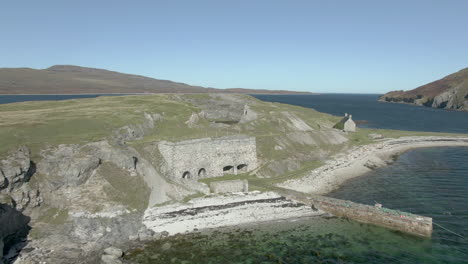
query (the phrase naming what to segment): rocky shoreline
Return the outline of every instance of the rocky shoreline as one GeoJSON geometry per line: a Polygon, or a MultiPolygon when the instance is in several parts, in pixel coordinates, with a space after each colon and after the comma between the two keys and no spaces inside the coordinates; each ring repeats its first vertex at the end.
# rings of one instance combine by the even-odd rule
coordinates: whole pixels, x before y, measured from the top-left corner
{"type": "Polygon", "coordinates": [[[298,202],[289,200],[273,192],[262,193],[258,191],[246,193],[234,193],[201,198],[192,199],[188,204],[175,204],[147,209],[143,218],[143,222],[149,230],[153,231],[157,234],[163,232],[168,235],[174,235],[180,233],[186,233],[199,230],[246,224],[295,218],[316,216],[324,214],[324,212],[298,202]]]}
{"type": "MultiPolygon", "coordinates": [[[[66,259],[83,259],[85,264],[94,261],[109,263],[122,263],[120,257],[107,253],[101,256],[103,249],[114,245],[125,250],[138,247],[145,242],[173,235],[231,226],[258,224],[262,222],[321,216],[324,212],[296,201],[289,200],[274,192],[250,192],[206,196],[192,199],[187,203],[175,202],[151,206],[140,212],[131,212],[112,207],[108,215],[106,210],[96,213],[86,212],[72,203],[65,212],[72,221],[67,224],[60,225],[60,232],[44,229],[50,235],[40,240],[31,239],[31,234],[26,238],[29,218],[11,232],[6,229],[2,237],[12,236],[19,241],[9,242],[11,260],[16,259],[14,263],[35,263],[39,260],[56,260],[60,262],[66,259]],[[18,235],[14,232],[22,232],[26,230],[24,235],[18,235]],[[95,251],[100,242],[102,249],[95,251]],[[21,250],[19,256],[14,253],[21,250]]],[[[310,172],[303,178],[286,181],[277,186],[306,193],[325,194],[337,188],[347,180],[361,175],[379,167],[385,166],[393,162],[394,156],[413,148],[445,146],[468,146],[468,138],[464,137],[404,137],[397,139],[377,139],[377,143],[356,147],[345,153],[339,154],[327,161],[325,165],[310,172]]],[[[21,149],[11,158],[3,161],[5,178],[12,188],[8,190],[14,198],[17,192],[29,199],[14,199],[22,202],[13,204],[20,213],[25,208],[28,213],[34,216],[37,204],[42,203],[42,196],[49,197],[47,193],[39,194],[28,181],[31,169],[41,171],[46,164],[61,164],[47,158],[36,164],[30,160],[28,149],[21,149]],[[11,172],[5,170],[5,164],[13,163],[13,157],[15,162],[11,172]]],[[[97,156],[99,152],[112,153],[110,161],[125,161],[131,170],[134,165],[132,158],[134,151],[127,155],[101,142],[88,145],[86,155],[80,155],[80,161],[87,157],[85,164],[94,165],[88,161],[90,153],[97,156]],[[100,151],[96,152],[92,147],[98,146],[100,151]]],[[[85,190],[94,186],[100,172],[98,168],[93,173],[80,167],[78,175],[90,177],[86,184],[75,183],[79,189],[85,190]]],[[[151,166],[142,166],[145,160],[140,157],[136,172],[143,175],[157,175],[143,170],[151,166]]],[[[55,222],[61,217],[62,211],[54,211],[50,221],[55,222]]],[[[99,167],[106,164],[107,156],[99,153],[99,167]]],[[[76,190],[70,186],[66,188],[68,195],[73,194],[76,190]]],[[[63,173],[71,173],[70,166],[63,167],[63,173]]],[[[39,227],[39,223],[33,223],[33,229],[39,227]]],[[[7,263],[10,256],[4,256],[7,263]]],[[[83,200],[86,196],[76,196],[83,200]]],[[[73,163],[73,158],[68,163],[73,163]]]]}
{"type": "Polygon", "coordinates": [[[325,194],[336,189],[346,181],[352,178],[360,176],[377,168],[389,165],[394,161],[395,156],[412,149],[430,147],[459,146],[464,146],[468,147],[468,138],[464,137],[437,137],[435,136],[421,137],[403,137],[396,139],[382,139],[377,143],[356,147],[350,150],[346,153],[342,153],[327,161],[325,165],[313,170],[304,177],[297,179],[289,180],[277,185],[279,187],[285,188],[307,193],[321,194],[325,194]]]}

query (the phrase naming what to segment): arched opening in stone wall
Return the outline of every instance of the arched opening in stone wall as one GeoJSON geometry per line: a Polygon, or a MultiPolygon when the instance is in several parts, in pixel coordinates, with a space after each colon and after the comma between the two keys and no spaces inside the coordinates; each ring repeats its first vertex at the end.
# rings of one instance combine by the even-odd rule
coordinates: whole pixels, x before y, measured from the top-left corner
{"type": "Polygon", "coordinates": [[[201,168],[198,172],[198,177],[202,178],[206,176],[206,172],[205,168],[201,168]]]}
{"type": "Polygon", "coordinates": [[[191,173],[189,171],[185,171],[182,176],[183,179],[190,179],[191,177],[191,173]]]}
{"type": "Polygon", "coordinates": [[[237,169],[238,173],[243,173],[247,172],[247,166],[248,168],[247,164],[241,164],[237,166],[237,169]]]}
{"type": "Polygon", "coordinates": [[[136,170],[137,165],[138,161],[138,158],[133,156],[133,162],[134,168],[132,168],[136,170]]]}
{"type": "Polygon", "coordinates": [[[234,174],[234,166],[229,166],[231,165],[223,167],[223,173],[226,174],[234,174]]]}

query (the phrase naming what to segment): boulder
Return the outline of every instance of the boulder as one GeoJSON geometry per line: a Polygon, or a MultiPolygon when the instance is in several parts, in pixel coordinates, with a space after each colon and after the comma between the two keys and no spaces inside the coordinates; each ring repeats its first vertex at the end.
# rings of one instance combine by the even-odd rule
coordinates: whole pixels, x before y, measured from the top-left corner
{"type": "Polygon", "coordinates": [[[121,249],[114,247],[109,247],[105,249],[104,250],[104,254],[114,256],[117,258],[119,258],[123,256],[123,251],[121,249]]]}
{"type": "Polygon", "coordinates": [[[372,133],[368,135],[368,137],[374,140],[383,139],[384,137],[383,135],[375,133],[372,133]]]}
{"type": "Polygon", "coordinates": [[[35,171],[34,163],[31,162],[30,157],[30,152],[28,148],[23,146],[16,150],[9,153],[6,159],[0,161],[0,190],[7,188],[12,189],[21,186],[25,182],[29,181],[30,178],[35,171]]]}
{"type": "Polygon", "coordinates": [[[101,263],[104,264],[120,264],[123,262],[120,259],[112,255],[102,255],[101,259],[101,263]]]}

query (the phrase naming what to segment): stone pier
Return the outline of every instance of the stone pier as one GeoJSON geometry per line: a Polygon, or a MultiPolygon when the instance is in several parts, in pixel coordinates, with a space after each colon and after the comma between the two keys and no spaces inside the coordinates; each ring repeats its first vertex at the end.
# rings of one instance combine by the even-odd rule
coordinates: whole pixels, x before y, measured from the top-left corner
{"type": "Polygon", "coordinates": [[[432,222],[432,218],[384,208],[380,208],[376,207],[323,196],[302,193],[286,189],[277,189],[276,192],[285,197],[311,206],[337,216],[344,217],[357,221],[365,223],[372,224],[416,235],[427,237],[431,237],[433,229],[432,222]]]}

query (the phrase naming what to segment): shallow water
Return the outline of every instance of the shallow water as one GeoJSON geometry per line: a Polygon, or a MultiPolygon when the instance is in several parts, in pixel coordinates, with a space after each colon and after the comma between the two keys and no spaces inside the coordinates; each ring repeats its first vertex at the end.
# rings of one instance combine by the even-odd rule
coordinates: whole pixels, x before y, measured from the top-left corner
{"type": "Polygon", "coordinates": [[[397,261],[401,263],[431,263],[432,257],[431,240],[399,233],[382,228],[334,217],[330,218],[317,217],[314,218],[272,223],[264,223],[256,226],[240,228],[236,230],[224,229],[209,233],[192,234],[167,239],[150,243],[145,250],[134,252],[125,258],[137,263],[387,263],[397,261]]]}
{"type": "MultiPolygon", "coordinates": [[[[468,263],[468,241],[436,225],[431,240],[339,218],[313,218],[300,220],[258,224],[236,229],[228,228],[206,233],[201,233],[175,237],[151,243],[145,250],[135,252],[127,258],[138,263],[468,263]]],[[[350,180],[343,187],[329,195],[335,197],[373,205],[375,201],[382,203],[385,207],[433,217],[435,223],[443,226],[463,236],[468,237],[468,148],[433,148],[413,150],[404,154],[391,166],[379,169],[364,176],[350,180]]],[[[322,95],[292,96],[256,96],[262,100],[283,102],[314,108],[321,111],[341,116],[345,112],[352,113],[355,119],[369,121],[360,127],[446,132],[468,133],[468,112],[458,112],[399,104],[380,103],[375,101],[378,95],[353,95],[326,94],[322,95]]],[[[87,95],[53,96],[0,96],[0,103],[36,100],[58,100],[88,97],[87,95]]]]}
{"type": "Polygon", "coordinates": [[[328,196],[343,199],[347,199],[357,202],[367,204],[382,203],[385,207],[432,217],[435,224],[431,245],[432,251],[432,259],[442,262],[461,263],[468,263],[468,240],[451,233],[438,225],[442,226],[463,236],[468,238],[468,147],[444,147],[442,148],[430,148],[414,150],[401,155],[393,165],[379,169],[369,174],[348,181],[339,189],[329,194],[328,196]]]}
{"type": "MultiPolygon", "coordinates": [[[[468,241],[461,238],[435,225],[432,238],[424,238],[335,217],[331,218],[315,217],[315,218],[259,224],[238,229],[226,228],[214,232],[193,234],[166,239],[149,244],[145,250],[132,253],[128,258],[137,263],[467,263],[468,255],[468,241]]],[[[373,204],[378,201],[388,208],[401,210],[433,217],[434,222],[463,235],[468,236],[468,147],[445,147],[413,150],[400,156],[392,166],[386,167],[347,182],[343,187],[328,196],[369,204],[373,204]]]]}

